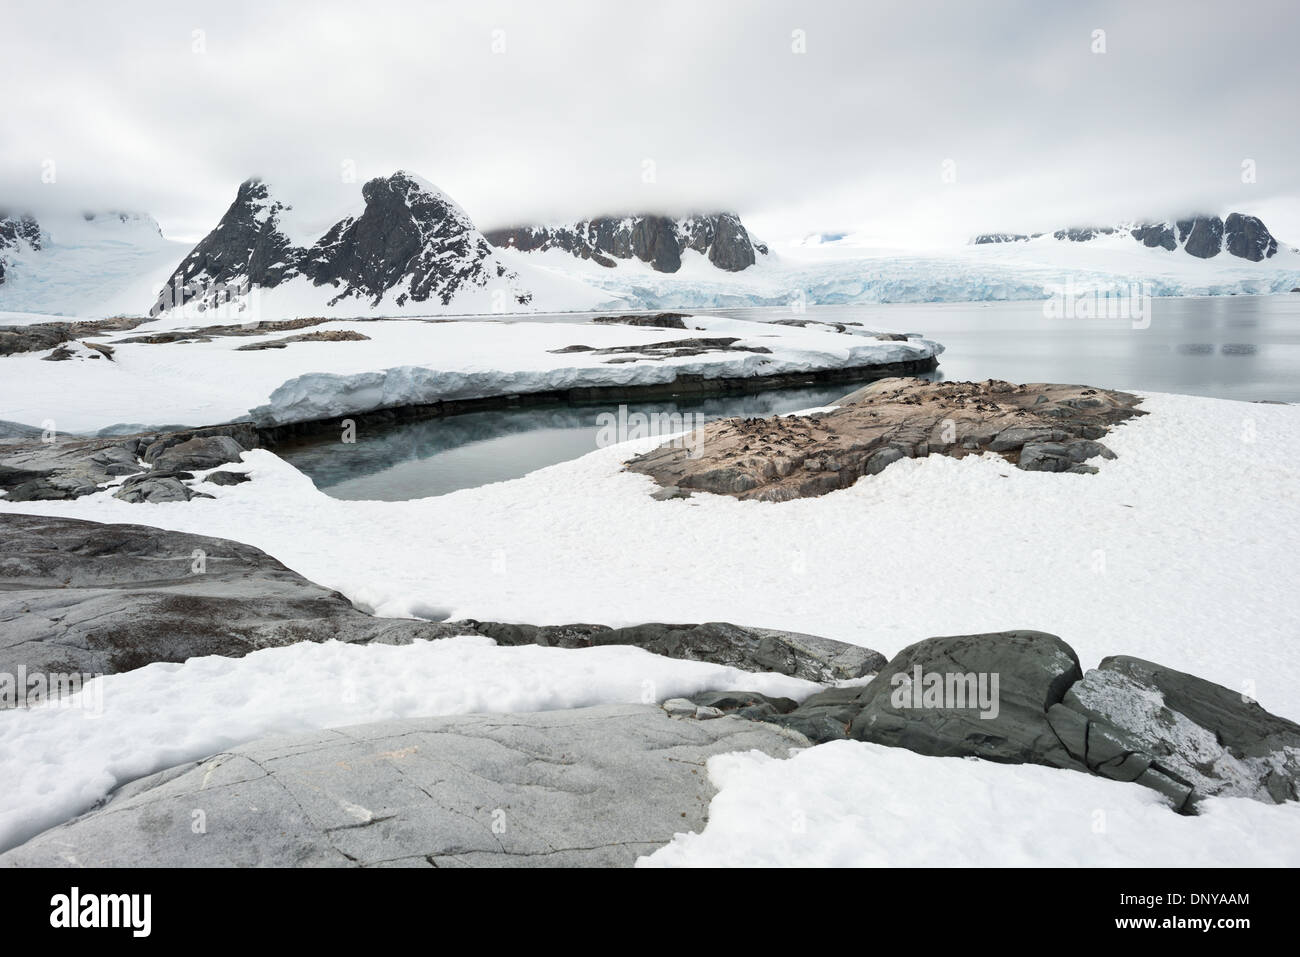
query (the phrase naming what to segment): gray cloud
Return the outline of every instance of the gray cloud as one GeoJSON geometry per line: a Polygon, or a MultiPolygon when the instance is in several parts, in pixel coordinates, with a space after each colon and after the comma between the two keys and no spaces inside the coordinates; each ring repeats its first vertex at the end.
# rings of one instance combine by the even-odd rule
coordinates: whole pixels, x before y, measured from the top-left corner
{"type": "Polygon", "coordinates": [[[301,205],[325,213],[355,201],[359,184],[342,182],[343,163],[354,163],[359,181],[406,167],[440,184],[484,227],[629,209],[737,208],[770,240],[819,229],[850,229],[911,241],[957,241],[980,229],[1043,229],[1070,222],[1233,208],[1275,213],[1283,237],[1300,241],[1300,138],[1295,121],[1297,7],[1285,0],[1241,5],[1191,2],[1097,3],[1082,9],[1038,2],[661,3],[633,8],[611,3],[173,3],[11,3],[0,44],[6,104],[0,148],[0,204],[36,208],[129,208],[153,212],[169,234],[193,239],[211,227],[247,175],[265,175],[301,205]],[[1241,183],[1241,163],[1256,162],[1257,183],[1241,183]],[[56,183],[40,182],[45,160],[56,162],[56,183]],[[794,30],[804,30],[807,53],[791,52],[794,30]],[[1096,29],[1105,30],[1106,53],[1090,52],[1096,29]],[[956,183],[942,182],[943,161],[954,163],[956,183]]]}

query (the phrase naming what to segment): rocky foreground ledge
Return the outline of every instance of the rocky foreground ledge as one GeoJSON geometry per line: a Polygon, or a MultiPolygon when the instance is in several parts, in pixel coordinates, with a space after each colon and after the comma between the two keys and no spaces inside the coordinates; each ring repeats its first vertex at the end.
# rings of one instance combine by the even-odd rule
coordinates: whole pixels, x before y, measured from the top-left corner
{"type": "Polygon", "coordinates": [[[0,866],[125,865],[627,865],[683,831],[703,828],[714,789],[704,764],[711,755],[754,748],[774,757],[844,738],[906,749],[923,755],[972,757],[1005,764],[1034,764],[1144,785],[1162,794],[1172,811],[1193,815],[1206,796],[1235,796],[1270,803],[1300,800],[1300,726],[1223,686],[1154,662],[1117,654],[1085,673],[1073,648],[1056,636],[1030,630],[928,638],[890,658],[830,638],[726,623],[640,625],[617,629],[595,624],[545,625],[376,619],[247,545],[157,529],[5,514],[0,517],[0,671],[114,671],[204,654],[240,656],[256,648],[298,641],[397,643],[469,634],[488,635],[501,644],[535,644],[571,648],[630,643],[657,654],[807,678],[825,687],[802,701],[724,689],[648,705],[614,705],[539,713],[426,717],[258,741],[127,783],[98,807],[1,855],[0,866]],[[195,808],[205,811],[206,834],[190,830],[195,808]],[[204,554],[205,570],[193,568],[195,549],[204,554]]]}
{"type": "Polygon", "coordinates": [[[504,645],[532,644],[568,648],[631,644],[663,656],[779,673],[816,681],[856,678],[877,671],[885,659],[871,650],[818,636],[724,623],[649,623],[620,628],[583,623],[541,626],[469,620],[450,622],[378,618],[356,609],[342,595],[311,582],[256,547],[229,540],[137,525],[117,525],[53,517],[0,513],[0,673],[118,673],[156,662],[181,662],[200,655],[243,656],[255,650],[303,641],[398,644],[463,635],[485,635],[504,645]]]}
{"type": "Polygon", "coordinates": [[[1014,384],[1003,381],[937,383],[915,378],[887,378],[873,383],[841,399],[836,410],[813,415],[750,419],[734,418],[712,423],[695,432],[686,443],[671,443],[629,460],[627,469],[651,476],[662,488],[657,497],[670,498],[701,491],[772,502],[822,495],[851,485],[865,475],[875,475],[897,460],[941,453],[955,458],[992,451],[1025,471],[1096,473],[1088,459],[1115,457],[1099,440],[1116,424],[1142,413],[1137,395],[1076,385],[1014,384]]]}

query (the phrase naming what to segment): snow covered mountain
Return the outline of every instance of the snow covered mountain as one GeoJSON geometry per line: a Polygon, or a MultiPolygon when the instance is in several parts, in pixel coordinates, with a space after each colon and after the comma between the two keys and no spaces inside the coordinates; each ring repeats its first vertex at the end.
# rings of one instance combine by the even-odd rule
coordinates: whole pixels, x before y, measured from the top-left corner
{"type": "Polygon", "coordinates": [[[159,283],[187,245],[164,239],[156,221],[146,214],[115,211],[78,214],[0,214],[0,309],[7,312],[82,315],[141,314],[159,283]]]}
{"type": "Polygon", "coordinates": [[[233,304],[237,310],[256,297],[259,312],[287,315],[306,312],[332,312],[355,315],[403,312],[440,312],[451,308],[465,312],[517,311],[533,302],[535,288],[566,284],[584,292],[580,306],[561,295],[564,307],[577,308],[608,302],[608,298],[548,274],[522,272],[507,265],[456,203],[426,180],[403,170],[371,180],[362,187],[362,205],[317,236],[304,229],[292,205],[261,180],[251,178],[240,186],[234,201],[215,228],[185,257],[159,292],[151,314],[177,309],[192,313],[233,304]]]}
{"type": "MultiPolygon", "coordinates": [[[[1102,236],[1127,235],[1147,248],[1161,248],[1168,251],[1179,250],[1201,259],[1210,259],[1225,251],[1231,255],[1254,262],[1273,257],[1278,252],[1278,243],[1261,220],[1253,216],[1234,212],[1222,219],[1216,215],[1189,215],[1171,221],[1131,223],[1098,227],[1070,227],[1057,230],[1051,235],[1057,240],[1075,242],[1088,242],[1102,236]]],[[[970,242],[975,245],[1027,242],[1039,238],[1045,234],[986,233],[975,236],[970,242]]]]}
{"type": "Polygon", "coordinates": [[[675,273],[682,267],[682,255],[689,249],[702,254],[715,266],[729,272],[739,272],[753,265],[757,257],[768,255],[767,246],[752,239],[738,216],[730,211],[676,218],[652,214],[599,217],[564,225],[522,225],[487,231],[487,239],[495,246],[527,252],[561,249],[579,258],[612,268],[618,260],[638,259],[659,272],[675,273]]]}

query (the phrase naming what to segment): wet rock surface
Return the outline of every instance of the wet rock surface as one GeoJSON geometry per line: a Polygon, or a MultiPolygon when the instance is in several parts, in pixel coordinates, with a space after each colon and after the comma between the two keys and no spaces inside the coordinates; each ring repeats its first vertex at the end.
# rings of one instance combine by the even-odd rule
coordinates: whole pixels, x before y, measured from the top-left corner
{"type": "Polygon", "coordinates": [[[104,806],[0,855],[0,866],[436,866],[629,866],[682,831],[703,829],[714,790],[705,767],[709,756],[755,749],[779,758],[809,742],[789,730],[728,716],[706,721],[677,720],[655,705],[610,705],[563,711],[419,718],[251,742],[201,762],[142,778],[119,789],[104,806]],[[207,833],[194,834],[191,827],[193,808],[204,808],[207,833]]]}
{"type": "Polygon", "coordinates": [[[942,454],[957,457],[994,451],[1026,471],[1095,472],[1086,459],[1114,457],[1098,440],[1114,425],[1141,413],[1138,397],[1127,393],[1072,385],[944,382],[894,378],[877,381],[845,397],[833,411],[806,416],[724,420],[705,426],[686,447],[666,445],[629,460],[627,469],[651,476],[661,487],[777,502],[820,495],[849,486],[865,475],[873,475],[900,459],[942,454]]]}

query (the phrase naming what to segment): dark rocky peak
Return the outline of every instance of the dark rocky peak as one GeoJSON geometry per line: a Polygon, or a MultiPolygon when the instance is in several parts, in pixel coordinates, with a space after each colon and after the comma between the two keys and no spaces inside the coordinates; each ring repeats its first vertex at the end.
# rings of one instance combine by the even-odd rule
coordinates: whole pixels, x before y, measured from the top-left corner
{"type": "Polygon", "coordinates": [[[204,238],[174,272],[153,313],[199,298],[204,307],[232,300],[255,287],[271,289],[293,280],[334,289],[329,306],[351,297],[376,305],[392,290],[396,306],[435,299],[445,305],[466,285],[485,287],[491,278],[507,280],[516,303],[528,303],[532,294],[514,287],[517,276],[503,264],[463,210],[437,188],[413,174],[402,171],[370,180],[362,187],[364,209],[335,223],[308,246],[294,243],[285,224],[293,207],[278,199],[264,182],[252,178],[241,185],[232,204],[213,231],[204,238]]]}
{"type": "Polygon", "coordinates": [[[1204,259],[1212,258],[1222,250],[1223,222],[1218,216],[1197,216],[1178,219],[1177,224],[1179,240],[1188,254],[1204,259]]]}
{"type": "Polygon", "coordinates": [[[1228,252],[1235,256],[1257,262],[1277,254],[1278,243],[1259,218],[1233,212],[1228,216],[1224,223],[1225,244],[1228,252]]]}
{"type": "MultiPolygon", "coordinates": [[[[1071,227],[1055,231],[1052,235],[1059,241],[1087,242],[1099,237],[1126,233],[1146,247],[1175,251],[1181,246],[1186,253],[1201,259],[1213,258],[1225,249],[1234,256],[1257,262],[1275,255],[1279,244],[1259,218],[1233,212],[1225,220],[1215,215],[1201,214],[1188,215],[1171,221],[1140,221],[1119,226],[1071,227]]],[[[1013,233],[988,233],[975,236],[971,241],[975,245],[1026,241],[1039,237],[1013,233]]]]}
{"type": "MultiPolygon", "coordinates": [[[[316,285],[328,284],[340,289],[330,305],[352,296],[377,303],[390,290],[402,283],[408,284],[395,298],[397,305],[434,299],[446,306],[465,284],[484,286],[490,278],[516,278],[495,257],[493,249],[459,206],[426,180],[400,170],[389,177],[369,180],[361,190],[366,206],[360,216],[342,220],[314,245],[307,258],[306,273],[316,285]]],[[[516,302],[527,302],[516,294],[516,302]]]]}
{"type": "Polygon", "coordinates": [[[1136,226],[1130,230],[1131,236],[1149,248],[1159,247],[1171,251],[1177,248],[1177,242],[1172,225],[1168,223],[1147,223],[1136,226]]]}
{"type": "Polygon", "coordinates": [[[1083,242],[1090,241],[1101,235],[1112,235],[1116,232],[1115,228],[1110,226],[1090,227],[1073,227],[1057,230],[1053,235],[1058,240],[1068,240],[1074,242],[1083,242]]]}
{"type": "Polygon", "coordinates": [[[254,286],[271,288],[298,275],[306,251],[293,245],[281,228],[282,217],[291,207],[274,197],[267,184],[257,179],[249,179],[240,185],[235,199],[212,232],[205,236],[173,273],[151,311],[155,315],[164,309],[183,305],[195,298],[206,304],[217,304],[232,288],[254,286]]]}
{"type": "Polygon", "coordinates": [[[522,225],[489,231],[486,238],[495,246],[526,251],[561,249],[579,258],[589,259],[607,267],[616,266],[616,260],[638,259],[660,272],[672,273],[680,269],[682,253],[689,249],[706,255],[712,264],[727,271],[740,271],[755,263],[757,255],[767,255],[768,247],[751,239],[738,215],[729,211],[675,218],[651,213],[598,217],[567,225],[522,225]]]}

